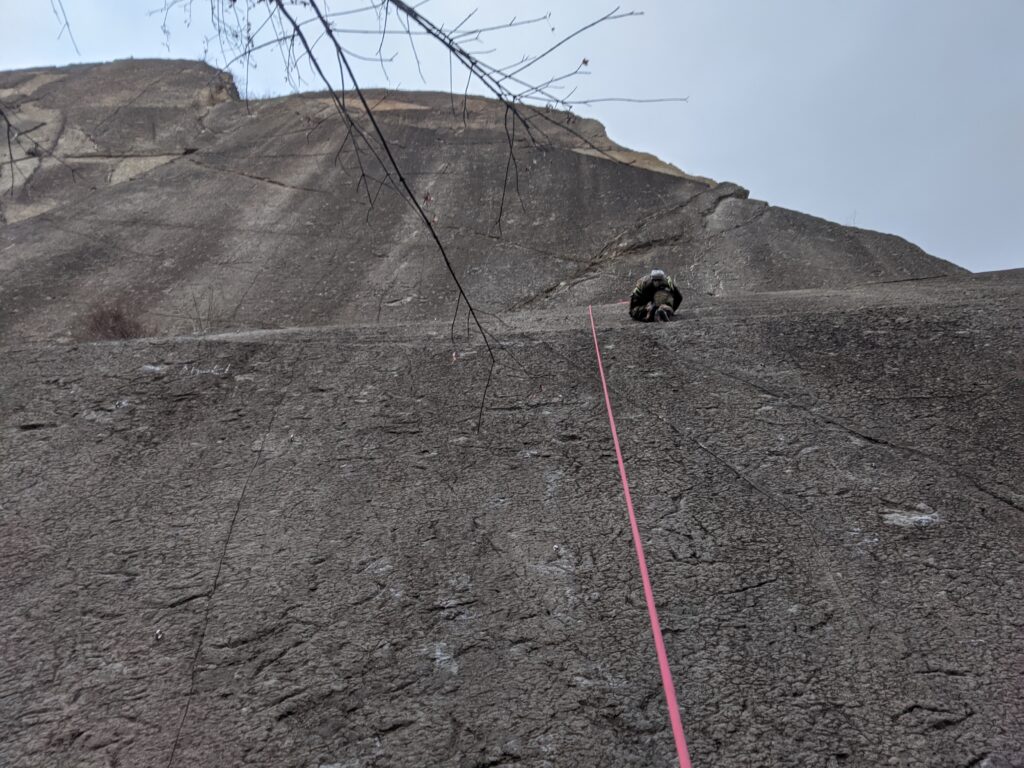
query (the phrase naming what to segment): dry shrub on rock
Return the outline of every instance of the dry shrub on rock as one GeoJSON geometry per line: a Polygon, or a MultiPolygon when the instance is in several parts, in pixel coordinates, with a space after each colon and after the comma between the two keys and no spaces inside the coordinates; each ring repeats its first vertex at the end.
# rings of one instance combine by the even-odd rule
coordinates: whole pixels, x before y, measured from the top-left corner
{"type": "Polygon", "coordinates": [[[92,341],[133,339],[151,335],[146,326],[138,319],[137,312],[130,306],[124,303],[102,303],[92,306],[83,319],[78,335],[81,340],[92,341]]]}

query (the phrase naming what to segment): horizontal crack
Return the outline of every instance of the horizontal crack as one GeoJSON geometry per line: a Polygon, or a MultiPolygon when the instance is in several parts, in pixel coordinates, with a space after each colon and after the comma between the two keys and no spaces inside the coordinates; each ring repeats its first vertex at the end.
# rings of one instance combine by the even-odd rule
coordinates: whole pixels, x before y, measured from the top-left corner
{"type": "Polygon", "coordinates": [[[733,590],[729,590],[719,594],[726,595],[739,594],[763,587],[774,583],[778,581],[779,577],[776,576],[757,583],[745,586],[733,590]]]}
{"type": "Polygon", "coordinates": [[[202,163],[192,157],[187,157],[188,161],[202,168],[215,171],[239,176],[283,188],[319,194],[330,194],[329,190],[291,185],[281,181],[274,179],[244,172],[236,169],[223,168],[202,163]]]}

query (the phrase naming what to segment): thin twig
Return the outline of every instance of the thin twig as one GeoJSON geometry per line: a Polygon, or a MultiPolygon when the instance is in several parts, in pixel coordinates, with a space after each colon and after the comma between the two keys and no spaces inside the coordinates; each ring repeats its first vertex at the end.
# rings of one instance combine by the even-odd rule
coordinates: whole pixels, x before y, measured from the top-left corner
{"type": "Polygon", "coordinates": [[[62,36],[64,31],[66,30],[77,55],[81,55],[65,10],[62,0],[51,0],[51,8],[61,27],[58,33],[58,39],[62,36]]]}

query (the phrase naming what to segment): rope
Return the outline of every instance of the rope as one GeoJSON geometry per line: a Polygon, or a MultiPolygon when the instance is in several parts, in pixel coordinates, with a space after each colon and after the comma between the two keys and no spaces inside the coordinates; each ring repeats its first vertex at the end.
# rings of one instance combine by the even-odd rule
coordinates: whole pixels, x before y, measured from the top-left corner
{"type": "Polygon", "coordinates": [[[651,627],[680,768],[691,768],[691,764],[674,687],[652,589],[637,521],[632,501],[624,462],[619,442],[592,311],[591,305],[588,310],[598,366],[619,472],[632,531],[632,535],[640,570],[651,627]]]}

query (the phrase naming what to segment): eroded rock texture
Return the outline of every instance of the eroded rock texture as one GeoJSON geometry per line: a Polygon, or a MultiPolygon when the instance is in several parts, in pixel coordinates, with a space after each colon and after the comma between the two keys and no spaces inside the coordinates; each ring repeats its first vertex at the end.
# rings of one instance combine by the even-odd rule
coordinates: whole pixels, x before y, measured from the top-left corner
{"type": "Polygon", "coordinates": [[[847,228],[750,200],[738,185],[705,181],[610,144],[597,124],[576,123],[612,160],[553,133],[550,147],[521,147],[521,195],[495,224],[508,148],[496,106],[472,99],[465,123],[444,95],[390,94],[379,114],[424,193],[494,340],[495,371],[478,336],[450,324],[454,291],[408,208],[384,194],[369,214],[338,151],[337,124],[318,95],[243,104],[212,70],[181,62],[125,63],[0,75],[0,93],[19,118],[46,121],[34,134],[61,162],[26,155],[0,231],[0,630],[0,764],[12,766],[672,766],[676,761],[585,311],[591,301],[693,761],[696,766],[1022,766],[1021,705],[1024,511],[1024,359],[1021,352],[1024,271],[971,276],[895,237],[847,228]],[[633,324],[617,301],[651,262],[676,273],[689,292],[675,323],[633,324]],[[83,309],[105,296],[137,301],[155,337],[97,344],[69,342],[83,309]]]}

